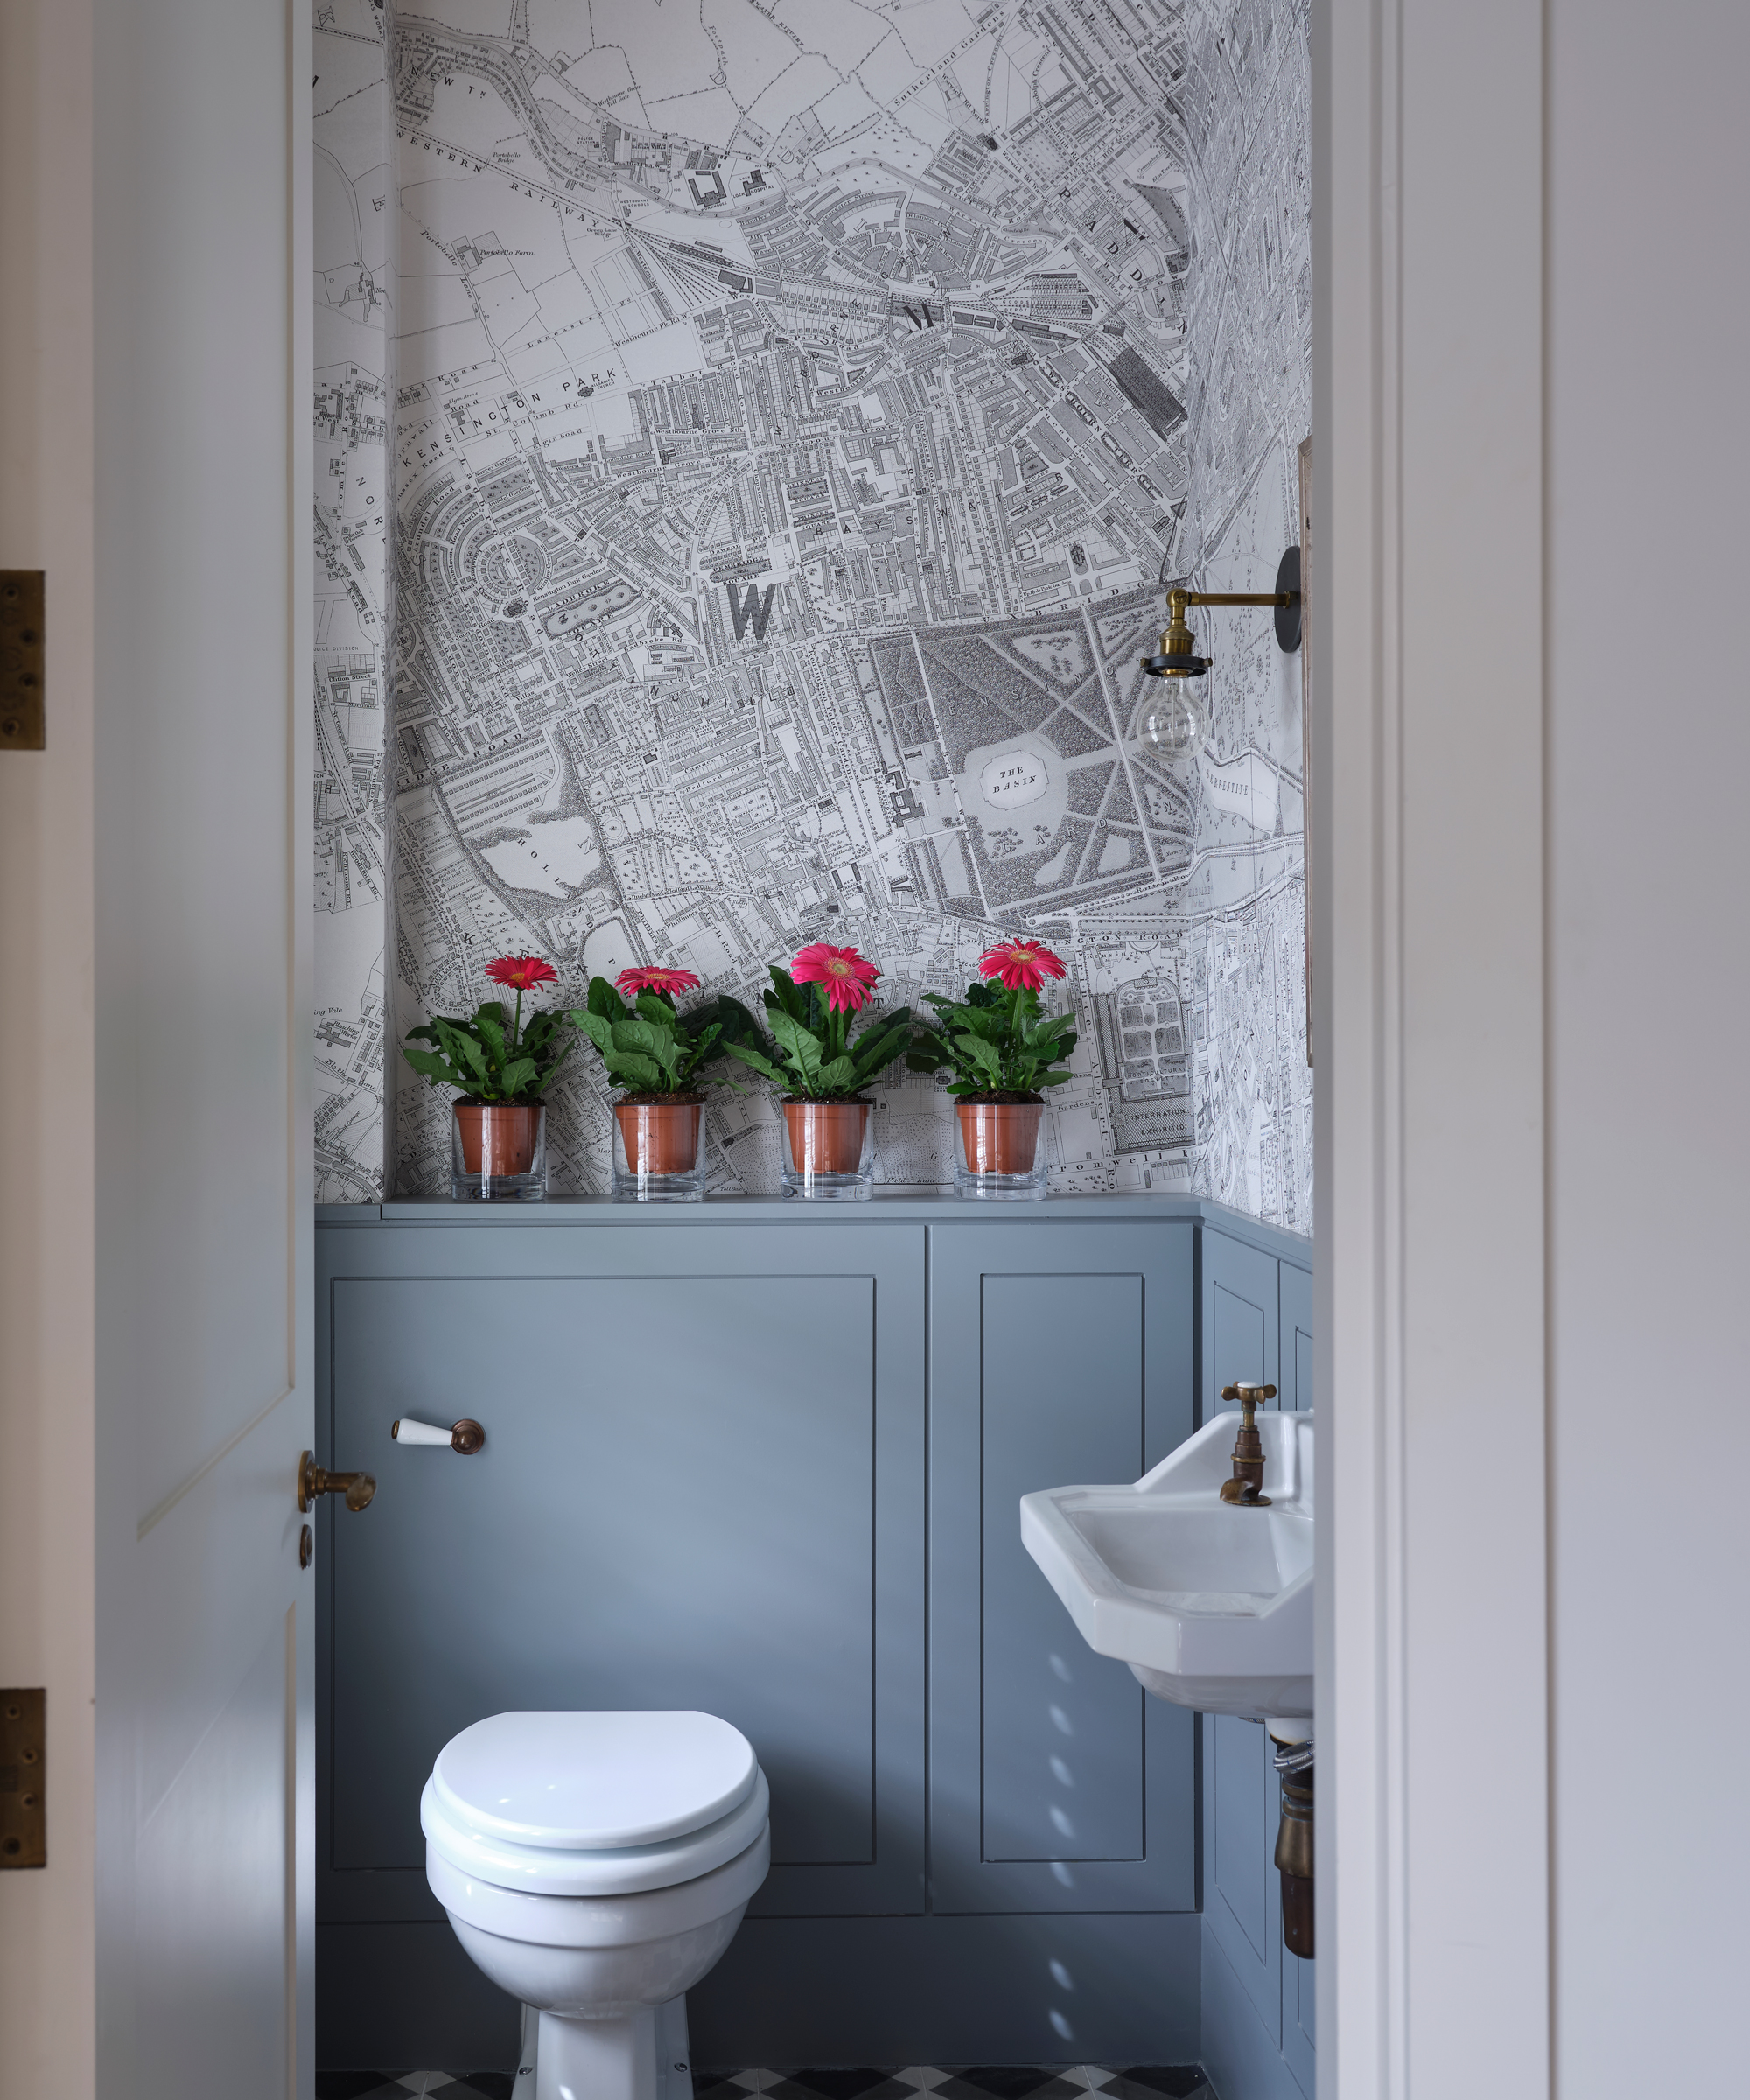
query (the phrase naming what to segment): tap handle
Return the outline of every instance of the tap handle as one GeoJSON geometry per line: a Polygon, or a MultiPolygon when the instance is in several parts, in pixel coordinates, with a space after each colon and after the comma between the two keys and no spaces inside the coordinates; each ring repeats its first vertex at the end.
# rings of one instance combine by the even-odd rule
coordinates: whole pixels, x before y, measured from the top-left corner
{"type": "Polygon", "coordinates": [[[1260,1401],[1275,1398],[1278,1390],[1273,1383],[1255,1383],[1238,1382],[1222,1389],[1222,1400],[1238,1400],[1242,1410],[1246,1426],[1251,1426],[1254,1411],[1260,1401]]]}

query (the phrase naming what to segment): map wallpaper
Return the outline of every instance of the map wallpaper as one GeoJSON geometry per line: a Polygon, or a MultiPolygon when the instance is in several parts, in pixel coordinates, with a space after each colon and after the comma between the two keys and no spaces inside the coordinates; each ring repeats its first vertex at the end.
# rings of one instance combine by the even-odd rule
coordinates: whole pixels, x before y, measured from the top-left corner
{"type": "MultiPolygon", "coordinates": [[[[406,0],[318,5],[318,1178],[325,1200],[364,1200],[446,1184],[448,1099],[395,1065],[392,1045],[427,1012],[471,1007],[490,956],[528,948],[553,962],[569,994],[634,962],[676,962],[747,998],[806,941],[856,943],[882,966],[889,998],[963,987],[991,939],[1025,930],[1065,954],[1083,1042],[1047,1116],[1054,1187],[1195,1189],[1302,1230],[1310,1227],[1311,1074],[1306,1067],[1299,662],[1277,652],[1267,612],[1201,612],[1214,737],[1196,764],[1166,766],[1135,740],[1165,577],[1216,589],[1267,589],[1294,527],[1297,446],[1309,427],[1308,69],[1303,0],[406,0]]],[[[940,1186],[949,1173],[946,1101],[914,1074],[879,1090],[878,1180],[892,1188],[940,1186]]],[[[556,1190],[606,1187],[609,1089],[581,1050],[556,1090],[549,1137],[556,1190]]],[[[779,1126],[765,1095],[721,1093],[709,1117],[713,1190],[775,1190],[779,1126]]]]}

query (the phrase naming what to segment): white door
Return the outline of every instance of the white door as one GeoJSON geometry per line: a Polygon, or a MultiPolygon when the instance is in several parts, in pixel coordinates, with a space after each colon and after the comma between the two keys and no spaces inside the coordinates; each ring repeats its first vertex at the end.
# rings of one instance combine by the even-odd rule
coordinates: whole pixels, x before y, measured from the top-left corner
{"type": "Polygon", "coordinates": [[[310,866],[309,6],[294,0],[98,0],[94,36],[95,451],[96,1488],[97,2091],[106,2100],[292,2100],[311,2091],[312,1569],[302,1565],[294,1475],[312,1434],[311,1133],[308,1079],[310,866]]]}

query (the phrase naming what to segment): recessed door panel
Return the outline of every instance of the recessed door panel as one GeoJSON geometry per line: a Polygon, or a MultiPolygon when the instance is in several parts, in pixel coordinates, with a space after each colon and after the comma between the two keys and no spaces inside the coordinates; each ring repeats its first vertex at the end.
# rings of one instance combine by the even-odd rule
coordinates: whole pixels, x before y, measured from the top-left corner
{"type": "Polygon", "coordinates": [[[987,1275],[982,1279],[983,1388],[982,1393],[984,1660],[981,1858],[987,1861],[1140,1859],[1144,1852],[1144,1693],[1127,1667],[1089,1652],[1021,1543],[1016,1513],[1022,1494],[1072,1479],[1131,1480],[1144,1469],[1143,1278],[1139,1276],[1032,1275],[987,1275]]]}
{"type": "Polygon", "coordinates": [[[1280,1312],[1282,1407],[1293,1410],[1310,1410],[1314,1406],[1313,1369],[1312,1278],[1308,1272],[1284,1262],[1280,1264],[1279,1304],[1280,1312]]]}
{"type": "Polygon", "coordinates": [[[1201,1387],[1201,1420],[1237,1404],[1221,1400],[1222,1390],[1240,1382],[1279,1384],[1278,1262],[1275,1256],[1206,1228],[1201,1239],[1204,1342],[1201,1387]]]}
{"type": "MultiPolygon", "coordinates": [[[[491,1235],[500,1264],[606,1268],[606,1274],[344,1276],[331,1281],[332,1464],[374,1473],[380,1486],[366,1521],[333,1521],[325,1915],[430,1915],[417,1801],[437,1752],[449,1737],[486,1714],[521,1708],[696,1708],[721,1715],[748,1734],[771,1783],[774,1872],[756,1904],[767,1912],[917,1908],[921,1903],[921,1390],[906,1341],[887,1322],[920,1324],[921,1236],[877,1233],[884,1255],[913,1240],[913,1288],[860,1267],[846,1233],[830,1272],[799,1232],[767,1233],[764,1275],[718,1231],[664,1232],[491,1235]],[[444,1425],[466,1414],[484,1424],[486,1446],[472,1457],[391,1438],[398,1416],[444,1425]]],[[[396,1235],[396,1264],[441,1267],[460,1234],[396,1235]]]]}
{"type": "Polygon", "coordinates": [[[1277,1790],[1267,1731],[1263,1725],[1222,1715],[1204,1718],[1206,1759],[1206,1910],[1212,1928],[1275,2044],[1281,2046],[1281,1960],[1279,1894],[1273,1861],[1275,1822],[1270,1810],[1277,1790]]]}
{"type": "Polygon", "coordinates": [[[1019,1497],[1040,1488],[1135,1479],[1190,1432],[1194,1400],[1192,1228],[1187,1224],[1055,1224],[1042,1220],[931,1228],[931,1877],[934,1908],[946,1911],[1167,1909],[1194,1903],[1194,1793],[1191,1715],[1146,1698],[1124,1664],[1092,1653],[1019,1540],[1019,1497]]]}
{"type": "Polygon", "coordinates": [[[369,1607],[345,1612],[335,1625],[332,1864],[340,1868],[420,1867],[419,1794],[437,1752],[452,1733],[489,1713],[519,1707],[700,1708],[733,1722],[752,1740],[772,1785],[774,1861],[866,1865],[872,1858],[873,1283],[867,1278],[833,1278],[799,1293],[787,1278],[346,1282],[336,1291],[336,1445],[340,1463],[372,1471],[381,1485],[368,1522],[335,1524],[336,1586],[369,1607]],[[448,1421],[466,1412],[486,1425],[486,1448],[472,1457],[392,1441],[391,1421],[415,1412],[448,1421]],[[782,1334],[786,1360],[832,1371],[774,1382],[768,1338],[782,1334]]]}

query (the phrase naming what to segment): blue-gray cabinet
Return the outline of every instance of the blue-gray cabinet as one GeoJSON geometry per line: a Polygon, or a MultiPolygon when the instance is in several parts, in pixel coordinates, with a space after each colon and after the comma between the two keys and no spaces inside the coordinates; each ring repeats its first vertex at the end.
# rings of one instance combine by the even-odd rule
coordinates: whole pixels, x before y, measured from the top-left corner
{"type": "MultiPolygon", "coordinates": [[[[1146,1698],[1123,1666],[1090,1655],[1019,1543],[1016,1502],[1033,1487],[1135,1477],[1188,1434],[1226,1383],[1308,1332],[1292,1239],[1193,1200],[1074,1199],[1002,1209],[895,1199],[845,1210],[738,1200],[671,1211],[586,1200],[488,1212],[427,1202],[321,1213],[318,1231],[320,1458],[378,1476],[369,1510],[318,1514],[318,2062],[339,2067],[514,2060],[514,2012],[460,1953],[424,1881],[416,1801],[437,1748],[473,1718],[515,1705],[698,1705],[734,1720],[751,1738],[773,1784],[774,1868],[729,1953],[692,1998],[698,2062],[1190,2062],[1200,2056],[1199,1768],[1194,1717],[1146,1698]],[[397,1416],[446,1424],[466,1413],[486,1425],[486,1449],[471,1458],[390,1439],[397,1416]]],[[[1211,1908],[1240,1896],[1238,1796],[1206,1740],[1201,1897],[1211,1908]]]]}
{"type": "Polygon", "coordinates": [[[1126,1666],[1090,1652],[1020,1541],[1017,1509],[1021,1494],[1056,1484],[1132,1480],[1164,1457],[1194,1427],[1194,1228],[1188,1222],[1046,1222],[1025,1229],[1008,1224],[944,1224],[930,1232],[931,1874],[933,1907],[945,1912],[1193,1909],[1195,1902],[1194,1747],[1192,1715],[1147,1698],[1126,1666]]]}
{"type": "Polygon", "coordinates": [[[374,1473],[380,1494],[361,1518],[328,1516],[329,1575],[337,1605],[328,1653],[332,1754],[326,1867],[331,1914],[424,1902],[418,1792],[443,1742],[482,1714],[521,1705],[699,1706],[732,1720],[752,1740],[774,1788],[774,1871],[756,1905],[785,1914],[922,1909],[923,1677],[915,1629],[923,1610],[923,1260],[917,1234],[905,1228],[858,1223],[827,1235],[686,1229],[517,1235],[512,1262],[491,1226],[438,1234],[413,1226],[370,1236],[367,1274],[332,1274],[326,1294],[331,1371],[326,1412],[335,1463],[374,1473]],[[402,1413],[444,1424],[469,1414],[486,1427],[486,1447],[472,1458],[392,1441],[389,1426],[402,1413]]]}

